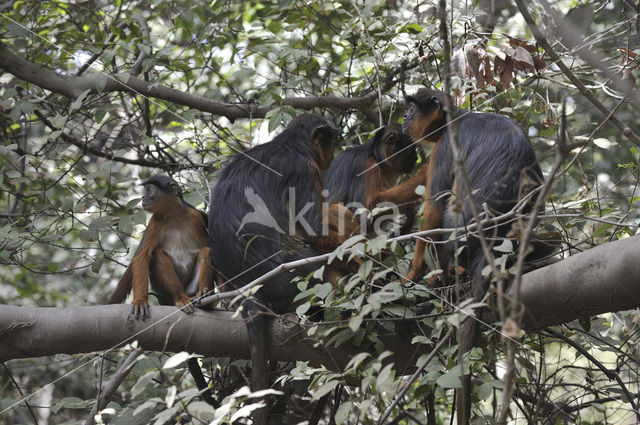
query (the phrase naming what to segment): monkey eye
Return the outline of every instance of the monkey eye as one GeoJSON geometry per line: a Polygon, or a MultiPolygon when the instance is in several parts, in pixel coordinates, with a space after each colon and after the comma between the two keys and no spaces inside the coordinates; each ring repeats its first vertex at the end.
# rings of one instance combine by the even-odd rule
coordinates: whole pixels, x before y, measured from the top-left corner
{"type": "Polygon", "coordinates": [[[149,198],[153,197],[156,191],[156,189],[154,185],[150,184],[144,186],[144,195],[149,198]]]}

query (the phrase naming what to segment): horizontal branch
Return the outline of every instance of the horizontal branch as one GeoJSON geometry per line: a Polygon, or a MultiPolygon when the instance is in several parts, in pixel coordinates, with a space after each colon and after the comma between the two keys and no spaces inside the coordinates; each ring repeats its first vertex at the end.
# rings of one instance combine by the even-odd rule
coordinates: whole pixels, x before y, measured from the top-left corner
{"type": "MultiPolygon", "coordinates": [[[[134,320],[130,314],[130,306],[120,305],[65,308],[34,308],[10,306],[0,306],[0,361],[18,358],[46,356],[58,353],[78,353],[114,349],[136,339],[145,350],[176,352],[184,350],[210,356],[249,357],[249,344],[244,321],[233,312],[197,310],[192,316],[181,313],[175,307],[152,306],[152,319],[144,321],[134,320]]],[[[606,312],[612,312],[640,307],[640,285],[636,285],[640,272],[640,235],[605,244],[524,275],[521,290],[521,299],[526,311],[522,328],[530,331],[606,312]]],[[[339,370],[362,348],[344,344],[337,348],[324,346],[319,340],[308,337],[306,332],[291,315],[277,316],[271,323],[269,333],[269,359],[286,361],[305,360],[339,370]]],[[[423,346],[414,346],[394,333],[381,336],[386,349],[396,353],[391,361],[412,368],[415,363],[415,356],[427,349],[423,346]]]]}
{"type": "MultiPolygon", "coordinates": [[[[0,362],[12,359],[45,356],[61,353],[71,354],[98,351],[110,351],[137,340],[140,347],[146,350],[172,352],[187,351],[209,356],[241,358],[249,358],[249,342],[245,324],[242,318],[234,312],[215,310],[211,311],[197,310],[192,314],[188,315],[170,306],[151,306],[152,317],[144,321],[133,319],[130,305],[110,305],[67,308],[37,308],[0,305],[0,362]]],[[[314,365],[322,364],[333,370],[341,370],[356,353],[362,352],[363,348],[345,344],[337,348],[323,345],[321,341],[308,336],[305,328],[299,325],[296,316],[284,315],[271,320],[268,335],[268,359],[279,361],[308,361],[314,365]]],[[[392,333],[387,333],[380,336],[386,348],[396,353],[389,361],[412,368],[418,355],[425,346],[413,346],[406,340],[392,333]]]]}
{"type": "Polygon", "coordinates": [[[640,234],[629,238],[604,244],[570,257],[554,264],[529,272],[522,277],[521,300],[525,307],[525,316],[523,320],[523,329],[536,329],[556,325],[580,318],[592,316],[603,313],[634,309],[640,307],[640,286],[637,281],[640,274],[640,234]]]}
{"type": "MultiPolygon", "coordinates": [[[[218,102],[196,95],[187,93],[151,82],[147,82],[137,77],[123,74],[115,75],[104,73],[96,73],[78,76],[64,75],[26,60],[16,55],[4,44],[0,43],[0,68],[21,79],[58,94],[74,99],[78,98],[84,91],[94,94],[113,92],[117,91],[134,93],[148,97],[160,99],[212,114],[225,117],[232,121],[239,118],[264,118],[269,111],[281,105],[275,103],[262,107],[252,104],[237,104],[218,102]]],[[[318,107],[329,107],[342,110],[367,109],[377,100],[378,92],[372,91],[360,97],[318,96],[308,96],[282,99],[282,105],[307,110],[318,107]]],[[[419,58],[410,64],[404,64],[391,70],[390,74],[383,82],[381,91],[385,91],[392,87],[391,79],[393,75],[401,70],[417,66],[423,60],[419,58]]]]}

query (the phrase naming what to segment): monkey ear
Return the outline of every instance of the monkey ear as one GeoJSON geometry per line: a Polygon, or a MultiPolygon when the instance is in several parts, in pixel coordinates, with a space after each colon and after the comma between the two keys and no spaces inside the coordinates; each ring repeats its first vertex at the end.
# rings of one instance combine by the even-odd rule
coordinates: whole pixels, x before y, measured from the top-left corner
{"type": "Polygon", "coordinates": [[[442,107],[441,103],[439,98],[435,96],[432,96],[430,99],[430,100],[436,108],[441,109],[442,107]]]}
{"type": "Polygon", "coordinates": [[[174,181],[171,181],[168,188],[171,195],[175,197],[182,198],[182,192],[179,185],[174,181]]]}
{"type": "Polygon", "coordinates": [[[317,127],[312,131],[311,138],[312,142],[317,144],[321,146],[325,146],[334,142],[338,137],[339,132],[336,128],[329,125],[322,125],[317,127]]]}

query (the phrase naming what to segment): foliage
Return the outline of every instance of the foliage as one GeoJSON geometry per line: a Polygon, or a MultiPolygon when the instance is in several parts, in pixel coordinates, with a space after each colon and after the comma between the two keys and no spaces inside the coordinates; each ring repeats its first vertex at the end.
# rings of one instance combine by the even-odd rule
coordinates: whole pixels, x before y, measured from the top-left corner
{"type": "MultiPolygon", "coordinates": [[[[147,218],[138,206],[140,193],[136,184],[153,173],[169,173],[181,183],[191,204],[205,208],[219,172],[231,155],[268,140],[303,108],[326,114],[343,130],[344,146],[361,143],[380,125],[401,120],[403,95],[425,84],[441,87],[442,47],[434,5],[428,2],[360,1],[162,1],[156,0],[71,2],[18,0],[1,4],[1,43],[20,57],[63,75],[96,78],[98,88],[71,99],[8,73],[0,74],[0,263],[0,303],[59,307],[103,303],[128,262],[147,218]],[[181,95],[147,97],[125,90],[104,90],[112,77],[126,84],[132,78],[140,78],[155,88],[173,88],[181,95]],[[244,118],[208,113],[186,104],[194,95],[243,110],[244,118]],[[365,100],[347,107],[311,96],[365,100]]],[[[485,343],[468,354],[461,368],[457,363],[457,341],[450,340],[414,382],[405,373],[427,357],[423,353],[413,365],[392,364],[379,336],[391,332],[408,338],[425,353],[473,307],[463,302],[456,282],[435,291],[423,283],[405,287],[399,280],[412,256],[411,244],[395,243],[385,248],[383,239],[351,241],[365,260],[358,273],[333,290],[328,284],[311,287],[301,280],[296,314],[327,346],[351,342],[362,349],[342,372],[303,363],[275,366],[276,388],[284,392],[286,423],[304,420],[322,395],[333,394],[323,417],[326,424],[331,414],[337,424],[375,423],[402,388],[410,387],[391,416],[399,423],[426,423],[431,412],[440,424],[450,420],[454,391],[466,369],[474,370],[474,424],[494,421],[505,367],[499,323],[483,328],[485,343]]],[[[541,228],[561,232],[566,246],[560,257],[638,233],[639,150],[569,82],[537,44],[516,8],[503,2],[494,28],[478,25],[488,2],[457,2],[448,16],[454,53],[453,94],[463,107],[508,114],[527,129],[546,176],[551,167],[564,113],[568,139],[586,144],[569,155],[549,197],[541,228]]],[[[620,382],[608,379],[614,370],[638,403],[639,321],[637,313],[627,312],[590,318],[547,332],[524,335],[517,353],[517,386],[511,409],[513,421],[537,423],[632,423],[635,416],[620,382]],[[609,371],[604,371],[586,355],[595,356],[609,371]]],[[[140,359],[100,420],[122,423],[245,422],[256,401],[250,393],[246,360],[205,359],[224,404],[217,411],[199,401],[193,382],[182,366],[162,368],[167,355],[151,353],[140,359]]],[[[30,422],[29,409],[10,407],[24,396],[37,392],[29,404],[52,408],[35,410],[35,414],[54,424],[85,419],[102,379],[114,372],[125,357],[124,350],[101,358],[91,355],[8,362],[3,373],[0,408],[5,423],[30,422]]],[[[636,109],[580,52],[595,50],[632,85],[637,74],[639,51],[628,48],[638,39],[637,12],[629,1],[581,2],[566,0],[552,5],[580,28],[584,41],[578,48],[553,47],[594,95],[635,133],[640,131],[636,109]]],[[[536,4],[529,7],[551,41],[564,41],[547,12],[536,4]]]]}

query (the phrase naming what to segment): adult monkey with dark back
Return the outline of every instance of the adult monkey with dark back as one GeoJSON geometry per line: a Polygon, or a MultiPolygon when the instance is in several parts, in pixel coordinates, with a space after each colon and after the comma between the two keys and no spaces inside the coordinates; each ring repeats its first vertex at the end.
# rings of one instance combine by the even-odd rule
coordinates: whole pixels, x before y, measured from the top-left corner
{"type": "MultiPolygon", "coordinates": [[[[320,115],[304,114],[293,119],[286,129],[269,142],[252,148],[237,156],[221,171],[209,209],[209,231],[211,246],[225,248],[212,250],[213,265],[229,280],[224,284],[233,288],[239,288],[286,262],[314,256],[340,243],[343,239],[334,233],[322,234],[322,171],[328,168],[333,158],[334,147],[339,131],[320,115]]],[[[309,263],[293,271],[288,271],[266,281],[256,293],[242,301],[241,313],[246,322],[249,337],[252,366],[252,383],[254,391],[267,388],[266,363],[268,310],[280,312],[289,307],[298,290],[292,279],[297,276],[306,276],[319,267],[309,263]]],[[[267,424],[267,409],[259,409],[253,412],[254,425],[267,424]]]]}
{"type": "MultiPolygon", "coordinates": [[[[417,153],[410,138],[402,132],[400,124],[390,124],[378,130],[373,137],[364,144],[347,149],[336,157],[323,177],[324,187],[329,193],[327,197],[331,204],[340,203],[344,205],[352,211],[362,207],[366,208],[375,207],[372,203],[375,194],[379,192],[394,186],[397,182],[400,176],[411,172],[415,166],[417,159],[417,153]]],[[[399,211],[407,214],[408,220],[404,227],[410,227],[414,213],[414,207],[419,198],[417,194],[412,201],[401,205],[397,205],[399,211]]]]}
{"type": "MultiPolygon", "coordinates": [[[[402,202],[413,198],[415,187],[419,184],[426,184],[426,194],[421,229],[451,228],[469,225],[475,220],[470,207],[473,201],[482,212],[482,206],[485,202],[489,209],[497,214],[511,210],[527,191],[539,186],[543,180],[541,170],[528,137],[516,122],[505,116],[489,113],[477,113],[459,109],[455,111],[456,140],[460,149],[459,153],[469,178],[472,194],[467,193],[463,184],[454,184],[454,157],[449,133],[446,124],[443,93],[425,88],[418,91],[415,95],[406,97],[407,108],[403,128],[416,142],[434,142],[428,164],[422,167],[422,182],[420,175],[405,184],[374,195],[374,201],[402,202]],[[457,190],[455,203],[462,206],[461,211],[452,211],[449,201],[453,190],[457,190]]],[[[488,264],[477,237],[471,234],[464,234],[467,238],[466,246],[459,259],[470,275],[473,297],[479,301],[487,291],[490,281],[481,275],[483,268],[488,264]]],[[[425,241],[417,239],[414,258],[406,281],[419,281],[425,275],[425,241]]],[[[458,424],[467,424],[470,418],[470,377],[466,375],[457,400],[458,424]]],[[[472,317],[464,322],[459,352],[460,357],[472,347],[478,331],[477,321],[472,317]]],[[[442,269],[447,271],[447,264],[455,259],[456,244],[448,242],[435,250],[442,269]]],[[[502,225],[492,230],[485,230],[486,237],[504,237],[511,226],[502,225]]]]}
{"type": "MultiPolygon", "coordinates": [[[[148,285],[149,281],[161,305],[175,305],[187,313],[191,313],[195,310],[190,297],[204,295],[213,288],[216,274],[211,266],[206,213],[197,210],[183,199],[181,189],[176,181],[167,176],[157,175],[143,182],[144,190],[142,198],[142,206],[145,211],[151,212],[152,216],[132,260],[107,303],[111,304],[122,303],[133,289],[132,313],[137,318],[151,317],[148,299],[148,285]]],[[[211,395],[196,358],[188,360],[189,369],[199,389],[204,391],[201,397],[211,405],[218,405],[211,395]]]]}

